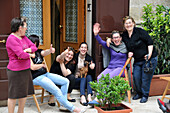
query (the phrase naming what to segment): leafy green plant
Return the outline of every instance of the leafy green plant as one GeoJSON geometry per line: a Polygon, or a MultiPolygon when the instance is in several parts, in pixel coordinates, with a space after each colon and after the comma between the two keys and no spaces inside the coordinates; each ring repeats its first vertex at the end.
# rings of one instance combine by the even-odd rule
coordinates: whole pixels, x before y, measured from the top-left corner
{"type": "Polygon", "coordinates": [[[106,76],[102,75],[102,76],[99,80],[99,82],[95,82],[97,81],[90,82],[90,84],[93,90],[97,93],[97,97],[101,104],[103,106],[107,104],[108,104],[108,109],[111,109],[111,105],[114,103],[116,106],[117,104],[122,102],[122,100],[124,100],[126,96],[125,93],[126,91],[131,89],[131,86],[130,88],[129,83],[122,78],[118,76],[116,76],[112,78],[110,78],[109,74],[104,75],[106,76]]]}
{"type": "Polygon", "coordinates": [[[143,19],[142,26],[149,34],[152,38],[154,42],[154,46],[155,44],[157,51],[158,49],[158,64],[156,69],[155,74],[166,74],[170,73],[170,9],[167,7],[162,6],[164,5],[157,5],[157,6],[154,11],[153,8],[151,4],[145,4],[147,5],[143,7],[143,13],[144,13],[142,17],[143,19]]]}

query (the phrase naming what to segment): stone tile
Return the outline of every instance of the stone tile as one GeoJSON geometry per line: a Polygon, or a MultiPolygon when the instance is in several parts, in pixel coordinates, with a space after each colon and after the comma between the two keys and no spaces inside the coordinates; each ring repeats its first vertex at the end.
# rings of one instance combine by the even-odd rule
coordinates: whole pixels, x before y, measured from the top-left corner
{"type": "MultiPolygon", "coordinates": [[[[157,103],[157,98],[161,98],[163,96],[151,96],[153,97],[149,97],[149,99],[147,103],[139,103],[140,99],[138,100],[132,100],[131,103],[129,103],[127,97],[123,103],[133,109],[133,112],[131,113],[162,113],[157,103]]],[[[92,106],[82,106],[80,103],[80,101],[79,90],[73,90],[73,93],[72,91],[71,97],[76,99],[76,102],[72,104],[80,108],[81,109],[86,109],[85,113],[97,113],[97,110],[96,109],[91,107],[92,106]]],[[[34,102],[33,98],[31,96],[27,101],[25,107],[24,113],[38,113],[38,111],[34,102]]],[[[58,107],[59,106],[52,107],[46,104],[40,106],[41,110],[41,113],[67,113],[65,112],[61,112],[58,107]]],[[[0,113],[8,113],[7,107],[0,107],[0,113]]],[[[47,102],[48,101],[48,97],[47,96],[44,100],[44,102],[47,102]]],[[[17,113],[18,106],[16,106],[15,111],[15,113],[17,113]]],[[[169,101],[167,100],[165,99],[165,101],[169,101]]]]}

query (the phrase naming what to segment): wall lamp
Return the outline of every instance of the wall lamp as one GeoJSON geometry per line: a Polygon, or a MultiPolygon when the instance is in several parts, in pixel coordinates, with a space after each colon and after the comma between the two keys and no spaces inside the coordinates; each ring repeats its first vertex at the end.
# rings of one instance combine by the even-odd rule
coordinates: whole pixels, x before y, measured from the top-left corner
{"type": "Polygon", "coordinates": [[[87,11],[90,12],[91,12],[91,4],[87,4],[87,11]]]}

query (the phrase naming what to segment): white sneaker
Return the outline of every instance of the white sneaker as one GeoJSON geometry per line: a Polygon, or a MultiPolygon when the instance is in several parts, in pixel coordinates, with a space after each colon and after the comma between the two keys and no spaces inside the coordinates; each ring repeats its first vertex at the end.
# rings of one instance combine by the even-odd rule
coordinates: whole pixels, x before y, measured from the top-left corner
{"type": "Polygon", "coordinates": [[[60,106],[59,109],[61,111],[67,111],[65,112],[70,111],[68,109],[63,106],[60,106]]]}
{"type": "MultiPolygon", "coordinates": [[[[82,110],[78,113],[85,113],[86,109],[80,109],[82,110]]],[[[77,112],[73,112],[71,113],[75,113],[77,112]]]]}
{"type": "Polygon", "coordinates": [[[85,113],[86,109],[81,109],[80,113],[85,113]]]}

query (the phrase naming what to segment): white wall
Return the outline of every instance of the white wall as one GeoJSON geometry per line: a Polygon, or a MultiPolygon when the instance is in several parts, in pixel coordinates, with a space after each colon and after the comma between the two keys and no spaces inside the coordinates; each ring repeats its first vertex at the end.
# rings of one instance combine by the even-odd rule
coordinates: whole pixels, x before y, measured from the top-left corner
{"type": "Polygon", "coordinates": [[[90,4],[91,4],[90,7],[91,11],[90,12],[86,10],[86,41],[88,44],[88,54],[91,55],[92,55],[92,0],[86,0],[86,7],[87,9],[87,5],[90,4]]]}
{"type": "Polygon", "coordinates": [[[141,16],[144,14],[142,12],[143,6],[146,6],[146,4],[152,4],[153,8],[158,5],[162,5],[167,6],[170,8],[170,0],[130,0],[129,15],[133,17],[135,19],[136,23],[141,23],[142,19],[141,16]]]}

